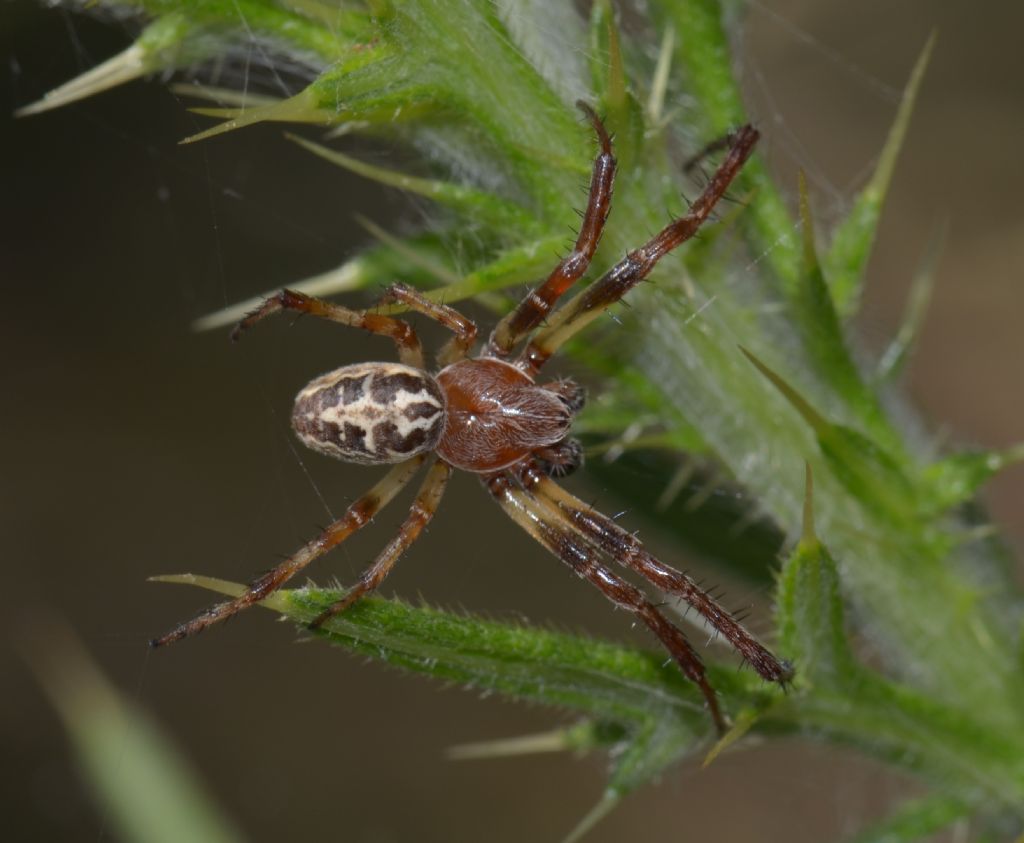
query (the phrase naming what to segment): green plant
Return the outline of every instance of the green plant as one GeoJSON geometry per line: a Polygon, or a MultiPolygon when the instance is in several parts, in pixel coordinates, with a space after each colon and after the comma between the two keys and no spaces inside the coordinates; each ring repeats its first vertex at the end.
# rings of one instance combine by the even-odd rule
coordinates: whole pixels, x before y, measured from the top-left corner
{"type": "MultiPolygon", "coordinates": [[[[903,329],[874,368],[859,360],[847,324],[858,308],[865,264],[930,45],[916,67],[878,168],[841,223],[825,239],[816,234],[806,188],[795,219],[762,165],[751,161],[734,192],[741,202],[698,242],[663,262],[652,284],[632,294],[623,330],[583,336],[570,351],[606,378],[602,397],[581,420],[593,448],[623,444],[638,461],[655,451],[663,489],[686,459],[700,459],[746,490],[750,500],[733,518],[762,515],[799,540],[783,566],[777,595],[778,650],[798,666],[794,687],[784,696],[748,673],[711,665],[714,682],[737,725],[726,744],[750,730],[766,734],[795,733],[852,745],[917,773],[930,787],[930,796],[907,807],[875,836],[909,840],[967,815],[1001,828],[1024,820],[1024,647],[1021,640],[1022,601],[1001,548],[971,505],[978,486],[1024,450],[934,455],[903,407],[895,382],[920,320],[931,266],[926,262],[903,329]],[[857,652],[871,649],[871,667],[857,652]]],[[[732,72],[722,8],[711,0],[651,0],[649,29],[664,34],[655,50],[646,31],[623,36],[608,2],[595,2],[588,24],[569,5],[523,0],[369,0],[336,6],[318,2],[146,0],[127,4],[153,19],[130,50],[41,102],[50,107],[145,73],[223,55],[256,36],[272,50],[310,67],[316,79],[299,94],[282,102],[241,92],[209,92],[229,106],[198,109],[224,121],[195,139],[265,120],[337,126],[402,143],[424,158],[423,172],[413,176],[369,165],[309,140],[296,140],[333,163],[432,199],[438,210],[433,230],[401,240],[381,232],[380,243],[338,271],[339,286],[351,289],[399,276],[451,301],[473,296],[501,310],[507,289],[542,276],[565,238],[566,203],[588,171],[593,142],[571,106],[579,96],[598,105],[615,135],[620,172],[611,222],[594,264],[598,272],[679,209],[679,149],[701,145],[676,133],[684,125],[706,142],[745,120],[732,72]]],[[[693,689],[657,655],[371,599],[330,624],[321,634],[338,644],[424,673],[580,711],[587,720],[565,736],[566,745],[616,748],[604,808],[676,759],[701,747],[711,730],[693,689]]],[[[337,597],[333,592],[308,589],[277,595],[267,606],[303,622],[337,597]]],[[[614,463],[596,468],[624,495],[632,494],[614,463]]],[[[721,561],[744,570],[735,550],[721,561]]]]}

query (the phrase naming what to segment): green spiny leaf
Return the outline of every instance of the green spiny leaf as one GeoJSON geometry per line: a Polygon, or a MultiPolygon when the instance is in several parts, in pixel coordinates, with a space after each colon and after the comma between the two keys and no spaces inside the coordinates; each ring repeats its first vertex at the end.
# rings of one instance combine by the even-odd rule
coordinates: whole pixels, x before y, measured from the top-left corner
{"type": "Polygon", "coordinates": [[[603,117],[609,130],[615,136],[616,154],[622,171],[627,174],[635,171],[644,143],[644,120],[642,107],[634,95],[626,70],[621,38],[615,11],[609,0],[598,0],[591,9],[590,42],[591,76],[599,107],[603,109],[603,117]]]}
{"type": "Polygon", "coordinates": [[[911,482],[896,459],[877,443],[852,428],[831,423],[796,389],[749,351],[741,348],[742,352],[765,377],[778,389],[815,433],[819,447],[832,472],[855,500],[889,522],[902,523],[915,517],[916,496],[911,482]]]}
{"type": "MultiPolygon", "coordinates": [[[[688,728],[702,734],[711,728],[699,692],[660,654],[639,652],[604,642],[530,627],[506,624],[368,597],[310,634],[371,658],[439,679],[469,684],[478,689],[498,691],[515,698],[531,699],[628,724],[644,724],[653,709],[686,722],[688,728]]],[[[259,603],[305,626],[340,598],[343,591],[309,588],[277,592],[259,603]]],[[[714,683],[727,701],[733,695],[751,705],[771,693],[752,677],[726,668],[711,671],[714,683]]],[[[193,584],[233,596],[244,592],[244,586],[211,578],[186,574],[152,578],[157,581],[193,584]]]]}
{"type": "Polygon", "coordinates": [[[584,43],[584,22],[572,4],[554,3],[549,0],[498,0],[495,5],[496,11],[520,51],[566,104],[591,95],[587,83],[584,57],[580,52],[566,49],[566,43],[584,43]]]}
{"type": "Polygon", "coordinates": [[[936,38],[933,31],[916,63],[906,88],[895,120],[872,177],[855,201],[847,217],[836,230],[825,263],[827,267],[833,297],[839,312],[845,316],[855,312],[859,304],[863,282],[864,269],[869,258],[886,196],[899,152],[905,138],[914,106],[936,38]]]}
{"type": "Polygon", "coordinates": [[[636,727],[615,753],[608,784],[600,801],[581,820],[562,843],[572,843],[579,840],[618,804],[625,795],[651,780],[694,747],[696,736],[682,722],[672,718],[662,718],[652,717],[636,727]]]}
{"type": "Polygon", "coordinates": [[[564,236],[558,235],[527,242],[501,252],[492,261],[474,270],[461,279],[443,287],[428,291],[428,298],[451,303],[514,286],[533,282],[551,267],[554,261],[552,257],[564,243],[564,236]]]}
{"type": "Polygon", "coordinates": [[[628,793],[650,780],[684,755],[688,754],[701,739],[704,729],[702,723],[698,732],[692,728],[694,724],[682,718],[658,717],[647,720],[630,735],[625,746],[616,754],[608,784],[608,791],[619,797],[628,793]]]}
{"type": "Polygon", "coordinates": [[[854,660],[847,641],[837,567],[828,550],[816,535],[813,514],[813,486],[811,469],[809,463],[806,470],[806,490],[803,534],[792,554],[784,564],[780,578],[777,601],[777,620],[782,651],[792,658],[796,666],[797,682],[828,686],[843,686],[855,671],[854,660]]]}
{"type": "Polygon", "coordinates": [[[820,368],[820,373],[846,401],[860,422],[877,437],[891,443],[894,437],[884,418],[876,396],[865,384],[847,348],[842,327],[835,309],[830,288],[823,275],[815,244],[814,227],[805,177],[801,171],[799,179],[800,213],[803,235],[803,257],[798,295],[795,308],[810,356],[820,368]]]}
{"type": "MultiPolygon", "coordinates": [[[[700,104],[695,116],[706,142],[723,136],[747,121],[740,90],[733,73],[731,53],[723,20],[723,10],[718,0],[654,0],[651,4],[656,21],[663,27],[673,26],[678,34],[675,40],[678,63],[684,72],[687,92],[700,104]]],[[[764,255],[787,293],[794,296],[799,275],[800,259],[794,224],[782,198],[761,161],[756,156],[747,163],[737,181],[740,191],[758,196],[749,214],[744,216],[743,223],[756,255],[764,255]]]]}
{"type": "Polygon", "coordinates": [[[479,221],[498,230],[508,228],[529,233],[537,227],[535,219],[520,207],[502,200],[490,193],[446,181],[412,176],[360,161],[339,151],[321,145],[287,132],[286,137],[315,154],[350,171],[383,184],[423,196],[451,209],[462,216],[479,221]]]}
{"type": "Polygon", "coordinates": [[[610,749],[623,742],[628,736],[628,732],[621,722],[612,720],[586,719],[572,726],[538,734],[491,740],[451,747],[446,754],[454,760],[469,760],[497,758],[539,753],[568,751],[584,753],[599,749],[610,749]]]}
{"type": "MultiPolygon", "coordinates": [[[[397,249],[390,243],[370,246],[338,267],[320,275],[288,283],[289,288],[314,296],[326,296],[354,290],[379,288],[398,279],[418,286],[432,286],[437,283],[436,268],[450,259],[450,242],[440,234],[424,233],[402,240],[403,249],[397,249]]],[[[276,289],[226,307],[197,319],[193,324],[194,330],[209,330],[232,325],[263,303],[266,297],[275,293],[276,289]]]]}
{"type": "Polygon", "coordinates": [[[876,442],[854,429],[839,425],[830,424],[819,433],[818,444],[833,473],[854,499],[873,511],[878,517],[896,525],[904,524],[918,514],[919,499],[912,482],[896,459],[876,442]]]}
{"type": "Polygon", "coordinates": [[[44,95],[40,100],[18,109],[17,116],[27,116],[64,106],[154,72],[173,69],[214,56],[223,45],[205,30],[180,13],[172,12],[154,20],[144,29],[134,44],[115,56],[44,95]]]}
{"type": "Polygon", "coordinates": [[[187,144],[207,140],[237,130],[265,122],[288,122],[327,125],[330,121],[331,114],[319,107],[313,93],[308,88],[295,96],[274,102],[249,108],[223,109],[214,109],[201,107],[192,109],[195,113],[227,119],[217,125],[184,138],[181,142],[187,144]]]}
{"type": "Polygon", "coordinates": [[[943,223],[932,237],[919,267],[912,280],[905,314],[897,334],[880,358],[874,380],[880,383],[890,382],[897,378],[903,369],[921,330],[931,297],[937,265],[945,242],[948,223],[943,223]]]}
{"type": "Polygon", "coordinates": [[[932,505],[940,512],[973,498],[983,484],[993,476],[1007,467],[1024,460],[1024,443],[1002,451],[963,452],[944,458],[928,467],[924,479],[931,486],[932,505]]]}

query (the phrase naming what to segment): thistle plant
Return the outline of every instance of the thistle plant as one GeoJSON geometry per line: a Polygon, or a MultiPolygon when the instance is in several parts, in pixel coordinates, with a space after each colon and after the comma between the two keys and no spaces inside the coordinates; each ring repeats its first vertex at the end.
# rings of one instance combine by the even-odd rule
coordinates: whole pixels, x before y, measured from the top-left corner
{"type": "MultiPolygon", "coordinates": [[[[877,361],[865,358],[851,333],[885,196],[932,43],[918,59],[875,172],[833,230],[821,231],[802,181],[792,208],[757,156],[744,168],[717,223],[665,261],[617,314],[619,325],[592,325],[568,350],[594,374],[597,396],[580,420],[601,483],[742,576],[769,581],[772,572],[749,565],[748,547],[720,541],[738,525],[771,524],[772,530],[751,530],[760,560],[776,552],[764,535],[789,537],[775,584],[774,648],[795,664],[796,677],[786,693],[728,662],[711,661],[709,673],[735,726],[717,743],[696,689],[657,653],[374,598],[364,600],[316,633],[332,643],[418,673],[578,712],[580,723],[559,737],[565,746],[610,753],[606,797],[580,830],[627,793],[684,756],[700,753],[708,760],[753,732],[848,745],[916,774],[929,790],[862,839],[912,840],[968,817],[995,836],[1019,833],[1024,819],[1024,602],[1003,548],[974,501],[979,487],[1024,450],[939,453],[899,391],[899,376],[920,324],[937,249],[924,256],[903,327],[877,361]],[[676,495],[692,467],[713,467],[716,482],[741,491],[709,530],[694,537],[676,495]],[[657,482],[636,490],[622,465],[640,461],[657,482]]],[[[23,111],[51,108],[151,72],[199,69],[253,47],[269,65],[311,80],[291,97],[190,84],[186,91],[207,101],[195,110],[217,120],[191,142],[261,122],[291,123],[289,137],[330,164],[429,199],[436,210],[430,228],[404,238],[375,228],[376,244],[327,275],[291,285],[319,295],[372,287],[400,278],[448,304],[472,297],[499,313],[552,267],[593,154],[593,138],[572,103],[591,102],[614,134],[620,167],[611,217],[589,277],[594,277],[685,207],[683,196],[700,190],[702,173],[683,174],[684,160],[747,119],[734,76],[728,35],[733,7],[710,0],[648,0],[645,19],[622,31],[610,2],[597,0],[584,19],[573,4],[517,0],[292,0],[102,0],[148,21],[133,47],[23,111]],[[337,136],[355,132],[405,147],[420,160],[414,172],[401,172],[349,156],[337,136]]],[[[340,597],[330,589],[304,588],[276,594],[263,605],[303,624],[340,597]]],[[[203,328],[229,323],[253,305],[247,302],[202,320],[203,328]]],[[[232,595],[242,587],[196,577],[178,577],[232,595]]]]}

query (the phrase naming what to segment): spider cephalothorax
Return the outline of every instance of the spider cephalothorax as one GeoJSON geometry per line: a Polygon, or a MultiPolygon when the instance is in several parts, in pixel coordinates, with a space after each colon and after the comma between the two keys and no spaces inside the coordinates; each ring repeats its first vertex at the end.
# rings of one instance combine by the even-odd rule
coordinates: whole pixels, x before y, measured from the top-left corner
{"type": "Polygon", "coordinates": [[[609,209],[616,164],[609,135],[593,110],[581,102],[602,146],[594,164],[587,207],[574,249],[494,330],[479,356],[468,356],[478,337],[476,325],[450,307],[438,304],[405,285],[389,287],[383,302],[400,304],[437,321],[455,334],[437,355],[442,368],[433,376],[427,371],[419,339],[407,322],[377,312],[353,310],[285,289],[240,322],[232,336],[281,309],[307,313],[392,338],[397,346],[400,363],[365,363],[343,367],[314,379],[297,396],[291,421],[299,438],[312,449],[347,461],[368,464],[395,464],[385,477],[310,543],[256,581],[240,596],[210,609],[152,642],[155,647],[187,637],[261,600],[365,524],[403,488],[432,453],[432,465],[401,529],[344,597],[311,624],[316,627],[377,587],[431,518],[454,468],[478,474],[487,490],[518,525],[617,604],[634,613],[662,642],[687,677],[699,687],[720,733],[727,725],[699,657],[684,636],[638,588],[615,574],[601,558],[605,556],[635,572],[668,594],[684,599],[766,679],[784,684],[793,669],[762,646],[725,610],[687,576],[654,558],[635,537],[552,481],[582,464],[582,448],[569,435],[573,419],[583,404],[584,391],[568,379],[537,384],[537,376],[548,359],[568,339],[647,276],[659,259],[697,232],[753,150],[759,133],[745,125],[727,138],[727,155],[687,214],[673,222],[562,307],[554,309],[556,302],[585,272],[596,249],[609,209]]]}

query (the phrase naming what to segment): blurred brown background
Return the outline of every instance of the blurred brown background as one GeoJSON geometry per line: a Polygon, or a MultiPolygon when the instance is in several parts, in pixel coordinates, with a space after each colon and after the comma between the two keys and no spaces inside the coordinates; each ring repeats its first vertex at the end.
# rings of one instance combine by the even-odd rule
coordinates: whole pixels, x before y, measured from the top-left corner
{"type": "MultiPolygon", "coordinates": [[[[203,125],[157,81],[135,84],[56,113],[15,121],[10,111],[124,47],[129,38],[120,25],[20,1],[3,6],[2,197],[3,346],[2,515],[4,578],[0,632],[0,737],[6,839],[95,840],[109,837],[80,783],[58,723],[8,644],[9,628],[47,611],[65,617],[121,690],[156,714],[200,772],[214,797],[254,840],[341,839],[354,842],[557,840],[600,795],[601,761],[558,756],[455,764],[442,758],[450,745],[546,730],[565,721],[552,713],[440,687],[315,645],[296,645],[293,632],[256,610],[195,641],[150,655],[144,642],[209,601],[197,590],[146,583],[151,574],[189,570],[242,580],[296,546],[329,517],[316,489],[335,514],[377,474],[295,452],[286,428],[291,395],[307,376],[365,355],[365,347],[331,326],[274,324],[236,348],[221,333],[193,334],[189,322],[212,309],[337,264],[367,239],[350,215],[356,210],[387,226],[416,225],[417,210],[295,149],[276,127],[259,127],[192,147],[175,143],[203,125]]],[[[939,42],[900,163],[874,258],[862,327],[868,349],[880,350],[898,324],[908,279],[942,215],[953,223],[928,323],[911,371],[910,391],[937,432],[955,440],[1002,447],[1024,438],[1020,324],[1024,311],[1024,169],[1018,161],[1024,135],[1024,6],[1018,3],[773,1],[751,6],[740,50],[751,102],[779,176],[792,186],[798,165],[809,173],[821,215],[835,214],[869,172],[894,113],[896,96],[931,29],[938,28],[939,42]]],[[[627,800],[588,840],[833,840],[880,813],[907,784],[848,754],[794,743],[728,755],[705,772],[686,764],[627,800]]],[[[388,582],[385,592],[512,618],[524,617],[620,639],[647,640],[509,524],[469,478],[461,477],[431,530],[388,582]]],[[[400,519],[398,508],[311,573],[318,581],[351,580],[400,519]]],[[[1018,551],[1024,546],[1024,469],[993,482],[987,500],[1018,551]]],[[[648,536],[671,561],[680,554],[648,536]]],[[[766,594],[744,595],[763,606],[766,594]]]]}

